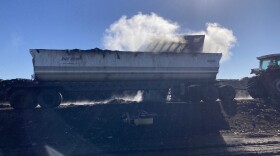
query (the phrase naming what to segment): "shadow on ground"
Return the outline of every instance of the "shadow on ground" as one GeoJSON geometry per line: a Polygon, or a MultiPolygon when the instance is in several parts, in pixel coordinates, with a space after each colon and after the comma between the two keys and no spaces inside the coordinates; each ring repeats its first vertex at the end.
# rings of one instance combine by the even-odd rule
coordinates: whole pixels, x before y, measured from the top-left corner
{"type": "MultiPolygon", "coordinates": [[[[180,154],[188,155],[201,154],[202,148],[204,150],[213,146],[225,146],[225,143],[218,130],[229,129],[229,126],[225,120],[221,110],[220,104],[217,102],[212,104],[198,103],[146,103],[116,104],[112,103],[104,105],[86,105],[78,106],[72,105],[51,110],[47,110],[39,108],[31,110],[18,111],[10,109],[0,111],[0,131],[1,135],[0,144],[0,152],[4,155],[89,155],[97,154],[120,155],[154,155],[165,154],[169,155],[180,154]],[[123,114],[130,114],[130,116],[137,116],[139,111],[144,111],[154,114],[154,121],[153,125],[143,126],[136,126],[133,124],[124,123],[122,119],[123,114]]],[[[226,149],[222,149],[226,153],[226,149]]]]}

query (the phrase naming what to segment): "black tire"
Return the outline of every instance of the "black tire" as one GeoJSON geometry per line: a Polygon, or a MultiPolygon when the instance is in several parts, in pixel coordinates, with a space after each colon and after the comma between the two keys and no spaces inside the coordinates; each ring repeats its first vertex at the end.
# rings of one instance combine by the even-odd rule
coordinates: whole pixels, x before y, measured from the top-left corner
{"type": "Polygon", "coordinates": [[[203,90],[202,95],[204,103],[205,102],[215,102],[219,97],[219,92],[217,87],[213,85],[210,85],[203,88],[203,90]]]}
{"type": "Polygon", "coordinates": [[[23,90],[18,90],[13,92],[9,98],[10,105],[15,109],[27,109],[34,108],[38,105],[35,94],[30,91],[22,89],[23,90]]]}
{"type": "Polygon", "coordinates": [[[272,105],[275,109],[280,110],[280,80],[279,78],[275,78],[272,82],[270,89],[270,100],[272,105]]]}
{"type": "Polygon", "coordinates": [[[247,90],[250,96],[255,99],[256,98],[267,98],[267,97],[264,92],[264,87],[261,86],[261,82],[257,76],[249,78],[247,85],[247,90]]]}
{"type": "Polygon", "coordinates": [[[58,91],[54,90],[51,90],[47,89],[49,90],[44,90],[39,93],[38,97],[38,101],[39,105],[43,108],[53,108],[57,107],[61,104],[63,100],[62,96],[58,91]]]}
{"type": "Polygon", "coordinates": [[[278,78],[277,78],[273,80],[273,88],[272,86],[273,90],[273,91],[276,95],[276,97],[277,95],[279,99],[280,97],[280,79],[278,78]]]}
{"type": "Polygon", "coordinates": [[[219,89],[219,99],[223,101],[233,101],[236,95],[236,91],[235,90],[232,86],[228,85],[222,85],[224,86],[220,86],[219,89]]]}

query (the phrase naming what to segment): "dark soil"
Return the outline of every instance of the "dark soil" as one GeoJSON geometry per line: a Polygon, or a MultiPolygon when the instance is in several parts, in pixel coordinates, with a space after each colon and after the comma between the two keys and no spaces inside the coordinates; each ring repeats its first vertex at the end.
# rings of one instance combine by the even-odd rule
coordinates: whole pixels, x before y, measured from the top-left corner
{"type": "Polygon", "coordinates": [[[246,134],[250,135],[257,134],[267,134],[275,136],[280,136],[280,111],[270,104],[271,103],[266,103],[260,100],[257,100],[252,99],[248,100],[241,100],[237,102],[237,105],[236,114],[232,116],[225,116],[225,119],[230,126],[230,131],[234,132],[236,134],[246,134]]]}

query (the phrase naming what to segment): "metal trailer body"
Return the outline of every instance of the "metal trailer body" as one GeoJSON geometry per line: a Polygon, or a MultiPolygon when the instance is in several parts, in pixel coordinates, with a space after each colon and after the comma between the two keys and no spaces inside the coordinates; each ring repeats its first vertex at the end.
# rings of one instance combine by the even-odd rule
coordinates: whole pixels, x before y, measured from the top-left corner
{"type": "Polygon", "coordinates": [[[176,100],[183,101],[187,100],[194,101],[214,101],[219,98],[222,100],[232,100],[235,96],[235,92],[233,88],[229,86],[220,86],[216,80],[216,76],[219,69],[220,53],[202,53],[198,52],[192,53],[178,53],[164,52],[160,53],[148,52],[133,52],[113,51],[96,49],[90,50],[62,50],[40,49],[31,49],[30,52],[33,58],[34,72],[34,80],[30,80],[18,79],[1,81],[0,88],[1,98],[9,101],[13,108],[18,109],[32,108],[39,104],[43,107],[49,108],[56,107],[65,99],[73,97],[73,93],[78,93],[78,97],[83,97],[85,94],[95,98],[107,98],[114,94],[124,92],[128,92],[132,93],[141,90],[144,92],[143,97],[151,97],[156,100],[165,101],[167,94],[171,93],[172,100],[176,100]]]}
{"type": "Polygon", "coordinates": [[[91,50],[61,50],[39,49],[31,49],[30,52],[33,58],[34,72],[35,81],[44,81],[78,82],[93,81],[125,81],[127,80],[131,81],[135,80],[139,81],[154,80],[182,80],[186,81],[191,80],[196,80],[215,81],[219,68],[219,62],[221,58],[221,53],[174,53],[168,52],[164,53],[140,52],[130,52],[112,51],[95,49],[91,50]]]}
{"type": "Polygon", "coordinates": [[[166,101],[167,94],[171,95],[171,99],[175,101],[187,101],[198,102],[202,100],[208,102],[216,101],[218,98],[224,101],[233,100],[235,96],[235,90],[230,86],[219,85],[216,76],[219,70],[219,64],[222,54],[218,53],[201,53],[204,39],[202,34],[197,36],[185,37],[186,41],[182,43],[164,43],[161,41],[155,44],[150,45],[151,52],[133,52],[102,50],[98,49],[86,50],[81,50],[77,49],[71,50],[33,49],[29,50],[32,56],[34,71],[34,80],[18,79],[0,81],[0,101],[3,100],[9,101],[12,107],[16,109],[35,108],[38,104],[42,107],[51,108],[59,106],[62,101],[70,97],[76,97],[71,93],[76,93],[77,97],[84,97],[85,94],[95,98],[106,98],[113,94],[118,94],[122,92],[126,92],[133,93],[139,90],[143,91],[143,98],[150,97],[158,101],[166,101]]]}

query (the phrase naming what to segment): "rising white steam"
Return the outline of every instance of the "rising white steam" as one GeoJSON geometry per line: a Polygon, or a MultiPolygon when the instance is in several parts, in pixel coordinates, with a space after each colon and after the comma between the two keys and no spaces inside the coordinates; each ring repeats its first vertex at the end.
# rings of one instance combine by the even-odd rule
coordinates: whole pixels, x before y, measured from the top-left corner
{"type": "Polygon", "coordinates": [[[166,40],[173,40],[175,35],[176,35],[179,28],[178,24],[167,20],[153,13],[149,15],[145,15],[139,12],[138,14],[130,18],[125,17],[127,16],[122,16],[119,20],[114,23],[106,30],[104,38],[104,44],[105,48],[112,50],[135,51],[139,50],[143,45],[147,45],[152,42],[156,38],[166,38],[166,40]]]}
{"type": "Polygon", "coordinates": [[[206,26],[207,26],[206,31],[203,31],[191,33],[192,34],[205,34],[205,41],[203,51],[205,52],[209,52],[214,53],[219,52],[223,54],[222,61],[221,59],[222,62],[228,60],[229,60],[232,55],[232,53],[230,50],[235,44],[237,40],[232,31],[226,28],[221,26],[217,23],[207,23],[206,26]]]}
{"type": "Polygon", "coordinates": [[[152,42],[156,39],[175,42],[180,42],[181,38],[177,35],[196,34],[205,35],[204,52],[218,52],[223,53],[222,61],[226,61],[230,58],[232,54],[230,50],[234,46],[236,42],[236,38],[231,30],[221,26],[217,23],[206,23],[207,29],[204,31],[180,32],[180,26],[176,23],[165,19],[155,14],[156,13],[146,14],[139,13],[129,18],[126,16],[122,16],[119,20],[110,25],[110,27],[106,31],[104,35],[104,47],[111,50],[132,51],[136,51],[140,50],[143,51],[142,47],[146,47],[152,42]]]}

